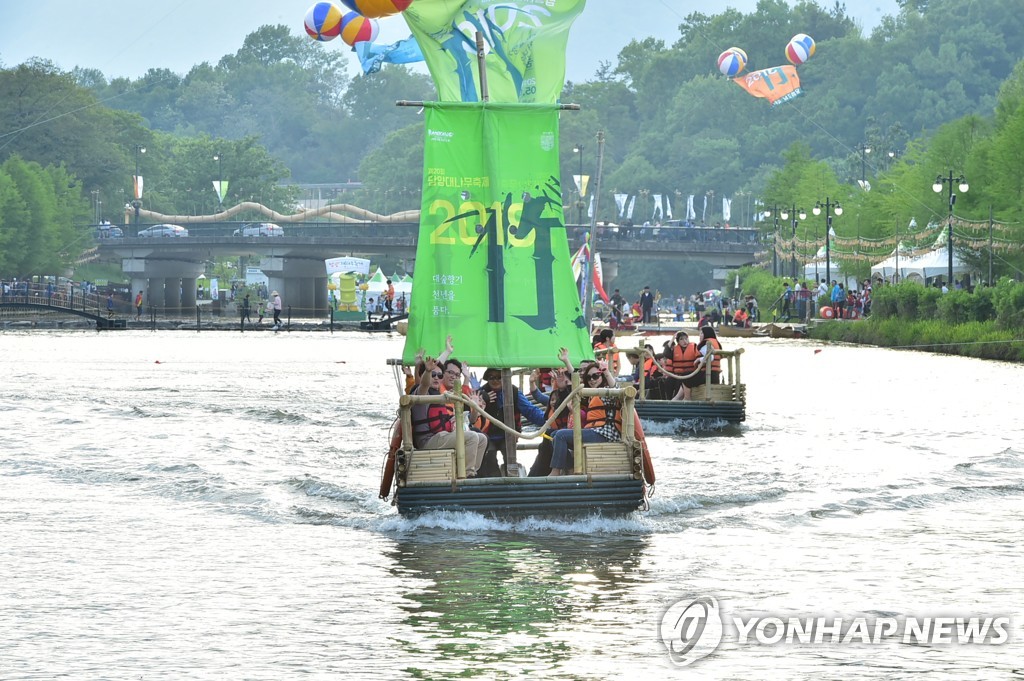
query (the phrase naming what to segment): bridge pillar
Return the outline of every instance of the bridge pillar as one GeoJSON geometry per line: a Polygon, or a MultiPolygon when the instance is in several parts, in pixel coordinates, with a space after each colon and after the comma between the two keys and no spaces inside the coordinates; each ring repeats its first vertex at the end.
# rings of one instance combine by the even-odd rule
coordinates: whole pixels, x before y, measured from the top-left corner
{"type": "Polygon", "coordinates": [[[152,277],[146,280],[147,284],[144,290],[146,291],[145,297],[148,304],[153,307],[157,315],[161,315],[165,312],[162,308],[164,307],[164,296],[165,278],[152,277]]]}
{"type": "Polygon", "coordinates": [[[197,300],[197,277],[188,278],[184,276],[181,280],[181,305],[184,310],[194,311],[197,300]]]}
{"type": "Polygon", "coordinates": [[[619,266],[618,261],[602,258],[601,265],[602,263],[602,269],[603,281],[606,291],[608,290],[608,284],[617,277],[619,266]]]}
{"type": "Polygon", "coordinates": [[[260,268],[268,278],[270,291],[276,290],[280,293],[285,310],[291,305],[293,317],[319,317],[328,314],[327,283],[326,269],[323,260],[314,259],[275,257],[264,257],[260,263],[260,268]]]}
{"type": "Polygon", "coordinates": [[[181,311],[181,280],[178,278],[164,278],[164,285],[163,307],[168,315],[180,315],[181,311]]]}
{"type": "Polygon", "coordinates": [[[122,259],[122,271],[131,275],[132,287],[132,302],[136,292],[141,289],[148,304],[154,307],[157,314],[180,315],[184,305],[187,312],[194,312],[196,291],[195,285],[197,276],[203,273],[205,267],[204,263],[180,260],[159,260],[134,257],[122,259]]]}

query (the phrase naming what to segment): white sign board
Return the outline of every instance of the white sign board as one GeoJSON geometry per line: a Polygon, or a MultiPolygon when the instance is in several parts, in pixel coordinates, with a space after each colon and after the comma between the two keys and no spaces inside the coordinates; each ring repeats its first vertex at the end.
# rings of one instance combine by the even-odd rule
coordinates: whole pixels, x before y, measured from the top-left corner
{"type": "Polygon", "coordinates": [[[325,260],[326,270],[328,275],[336,273],[346,273],[351,272],[365,275],[369,275],[370,260],[366,259],[351,257],[340,257],[325,260]]]}

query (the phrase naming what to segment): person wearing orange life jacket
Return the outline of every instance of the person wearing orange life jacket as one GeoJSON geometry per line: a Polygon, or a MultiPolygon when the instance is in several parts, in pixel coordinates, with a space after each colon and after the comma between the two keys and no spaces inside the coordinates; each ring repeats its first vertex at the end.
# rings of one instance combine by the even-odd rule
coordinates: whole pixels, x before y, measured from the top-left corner
{"type": "MultiPolygon", "coordinates": [[[[456,444],[456,426],[454,416],[454,410],[450,404],[415,404],[412,408],[413,442],[416,449],[454,449],[456,444]]],[[[487,446],[487,437],[481,433],[467,431],[464,433],[466,477],[476,477],[487,446]]],[[[441,381],[444,373],[433,358],[425,356],[415,394],[422,395],[441,395],[441,381]]]]}
{"type": "Polygon", "coordinates": [[[631,355],[630,360],[634,365],[633,374],[634,386],[639,390],[640,375],[643,374],[646,396],[651,399],[658,399],[662,397],[662,391],[667,378],[659,367],[654,358],[655,354],[652,345],[647,344],[643,347],[649,354],[641,355],[643,361],[635,360],[631,355]]]}
{"type": "Polygon", "coordinates": [[[703,374],[693,375],[701,356],[696,344],[690,342],[688,334],[682,330],[676,334],[676,343],[672,346],[670,363],[672,374],[685,377],[673,379],[672,388],[668,393],[668,399],[677,401],[690,399],[691,389],[705,380],[703,374]]]}
{"type": "MultiPolygon", "coordinates": [[[[595,396],[590,398],[586,408],[581,434],[583,443],[612,442],[621,440],[621,413],[619,404],[615,398],[595,396]]],[[[573,473],[573,429],[562,429],[553,433],[551,468],[550,476],[558,476],[573,473]]],[[[605,364],[590,364],[583,373],[583,385],[590,388],[615,387],[615,378],[605,364]]]]}
{"type": "MultiPolygon", "coordinates": [[[[709,326],[701,327],[702,338],[697,347],[700,352],[701,357],[697,364],[699,368],[705,367],[707,363],[709,354],[711,354],[710,375],[711,375],[710,382],[713,384],[720,384],[721,366],[720,356],[717,351],[722,349],[721,344],[713,327],[709,326]]],[[[701,371],[702,382],[704,382],[704,375],[701,371]]]]}
{"type": "Polygon", "coordinates": [[[613,375],[618,375],[619,366],[617,352],[604,353],[598,352],[604,350],[617,350],[614,341],[614,331],[609,328],[605,328],[596,333],[592,339],[592,347],[598,359],[609,362],[613,375]]]}
{"type": "MultiPolygon", "coordinates": [[[[563,361],[563,367],[553,370],[554,389],[548,395],[535,387],[536,378],[531,375],[531,392],[533,399],[546,406],[544,417],[546,421],[570,398],[572,388],[571,383],[572,367],[566,348],[560,348],[559,358],[563,361]]],[[[558,430],[571,427],[571,402],[562,410],[551,424],[540,442],[537,455],[529,472],[529,477],[539,477],[549,475],[551,468],[550,464],[553,448],[552,434],[558,430]]]]}

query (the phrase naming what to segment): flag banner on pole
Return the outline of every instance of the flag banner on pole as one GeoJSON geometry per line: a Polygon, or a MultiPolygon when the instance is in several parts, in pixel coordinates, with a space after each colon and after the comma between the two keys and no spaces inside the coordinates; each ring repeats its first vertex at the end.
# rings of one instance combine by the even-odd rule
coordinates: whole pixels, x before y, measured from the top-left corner
{"type": "Polygon", "coordinates": [[[624,215],[624,213],[628,196],[627,194],[619,193],[615,193],[614,198],[617,208],[617,213],[620,218],[624,215]]]}
{"type": "Polygon", "coordinates": [[[703,205],[701,221],[702,223],[706,223],[707,206],[708,202],[708,196],[705,194],[703,198],[703,205]]]}
{"type": "Polygon", "coordinates": [[[572,175],[577,190],[581,197],[587,195],[587,189],[590,176],[586,175],[572,175]]]}
{"type": "Polygon", "coordinates": [[[223,203],[224,198],[225,198],[228,186],[228,181],[221,181],[214,180],[212,183],[220,203],[223,203]]]}
{"type": "Polygon", "coordinates": [[[134,199],[141,199],[143,195],[143,189],[144,183],[143,176],[139,175],[133,175],[134,193],[134,199]]]}
{"type": "Polygon", "coordinates": [[[687,204],[687,208],[686,219],[691,221],[696,219],[695,207],[694,206],[694,200],[695,196],[691,194],[692,195],[688,195],[687,204]]]}
{"type": "Polygon", "coordinates": [[[585,0],[546,0],[531,3],[502,0],[429,0],[411,3],[402,13],[414,36],[434,81],[440,101],[453,102],[480,102],[476,33],[482,33],[484,43],[486,77],[490,102],[556,103],[564,87],[566,46],[570,28],[585,6],[585,0]]]}
{"type": "Polygon", "coordinates": [[[731,199],[723,197],[722,201],[722,205],[723,221],[728,222],[731,218],[731,199]]]}
{"type": "Polygon", "coordinates": [[[662,194],[654,194],[654,201],[655,205],[654,210],[652,217],[662,217],[662,194]]]}
{"type": "Polygon", "coordinates": [[[636,197],[634,195],[629,202],[627,214],[627,219],[632,219],[636,197]]]}
{"type": "Polygon", "coordinates": [[[587,214],[589,218],[594,219],[594,210],[595,196],[591,195],[587,214]]]}
{"type": "Polygon", "coordinates": [[[412,365],[419,349],[436,356],[448,335],[456,339],[459,359],[479,367],[543,367],[556,362],[560,347],[567,347],[573,362],[593,356],[581,305],[572,279],[559,180],[559,145],[557,105],[427,103],[425,107],[424,177],[415,276],[403,362],[412,365]]]}
{"type": "Polygon", "coordinates": [[[671,199],[670,195],[666,195],[665,198],[666,215],[668,219],[673,219],[672,207],[671,203],[671,199]]]}

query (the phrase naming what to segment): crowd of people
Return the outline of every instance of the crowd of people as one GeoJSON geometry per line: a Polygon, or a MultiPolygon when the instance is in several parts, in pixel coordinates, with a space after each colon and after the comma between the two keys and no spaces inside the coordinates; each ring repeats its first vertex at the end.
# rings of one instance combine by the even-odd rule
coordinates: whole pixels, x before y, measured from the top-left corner
{"type": "MultiPolygon", "coordinates": [[[[539,427],[546,425],[529,477],[569,475],[573,469],[573,422],[581,423],[582,443],[613,442],[622,440],[621,403],[616,397],[592,396],[583,403],[575,415],[567,401],[571,398],[573,373],[578,371],[582,388],[616,388],[620,365],[613,330],[605,328],[591,338],[596,360],[585,360],[574,368],[564,347],[560,350],[555,366],[530,372],[528,394],[511,385],[512,395],[505,395],[500,368],[486,368],[480,382],[469,365],[455,358],[452,337],[447,337],[445,349],[435,358],[419,351],[412,367],[405,367],[406,393],[420,395],[442,395],[460,384],[463,395],[491,418],[484,418],[467,409],[461,424],[455,422],[455,409],[452,403],[417,403],[412,406],[413,445],[418,449],[453,449],[459,429],[465,433],[465,465],[467,478],[505,476],[510,458],[506,447],[513,446],[525,422],[539,427]],[[513,406],[512,437],[493,422],[503,422],[505,399],[513,406]]],[[[711,323],[700,326],[700,338],[693,342],[683,330],[665,344],[656,361],[651,357],[635,362],[632,379],[636,382],[643,371],[649,399],[690,400],[692,389],[708,380],[713,384],[721,383],[720,342],[711,323]]]]}
{"type": "Polygon", "coordinates": [[[556,476],[572,473],[573,467],[573,421],[580,420],[583,443],[621,440],[621,405],[616,397],[592,396],[575,415],[566,401],[570,399],[572,374],[578,371],[583,388],[616,387],[612,360],[584,360],[577,368],[572,365],[566,348],[560,348],[555,367],[535,370],[529,375],[529,398],[513,385],[511,397],[504,394],[501,369],[491,367],[484,370],[481,383],[469,366],[453,357],[454,347],[450,336],[444,351],[435,358],[418,353],[413,367],[406,367],[406,392],[419,395],[440,395],[455,389],[457,381],[461,382],[463,394],[495,421],[502,422],[505,400],[509,399],[513,406],[512,438],[506,438],[506,431],[488,419],[474,415],[469,409],[462,424],[456,424],[454,406],[448,403],[414,404],[412,408],[413,444],[418,449],[449,449],[454,447],[457,429],[464,430],[466,478],[495,477],[507,474],[510,457],[506,443],[515,441],[525,421],[539,428],[552,419],[542,436],[537,455],[529,471],[529,477],[556,476]]]}

